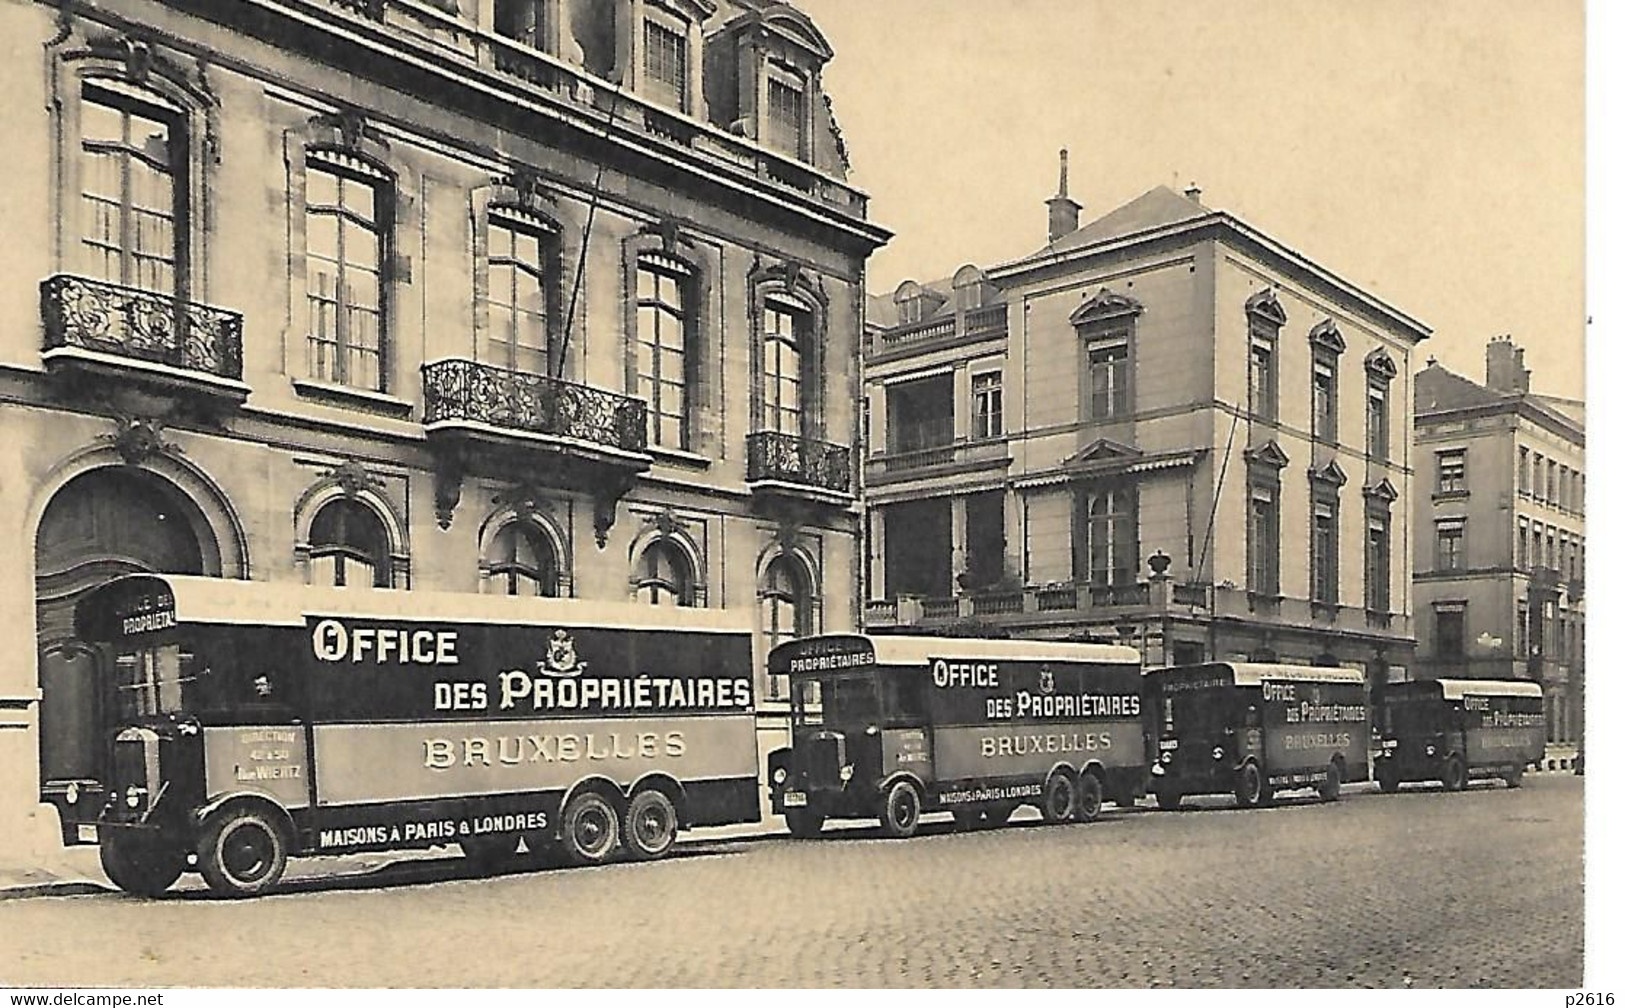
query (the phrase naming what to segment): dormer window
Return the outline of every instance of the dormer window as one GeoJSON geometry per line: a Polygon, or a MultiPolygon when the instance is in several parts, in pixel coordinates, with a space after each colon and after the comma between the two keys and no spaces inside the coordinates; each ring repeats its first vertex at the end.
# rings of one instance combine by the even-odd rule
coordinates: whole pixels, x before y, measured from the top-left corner
{"type": "Polygon", "coordinates": [[[767,84],[767,112],[764,131],[764,140],[769,146],[791,156],[799,158],[804,156],[807,109],[805,86],[795,76],[770,68],[767,84]]]}
{"type": "Polygon", "coordinates": [[[681,110],[687,110],[688,48],[686,34],[681,27],[664,19],[658,20],[651,17],[644,20],[643,39],[644,43],[643,64],[645,92],[652,98],[681,110]]]}
{"type": "Polygon", "coordinates": [[[495,0],[494,15],[494,27],[497,34],[535,49],[547,49],[547,0],[495,0]]]}

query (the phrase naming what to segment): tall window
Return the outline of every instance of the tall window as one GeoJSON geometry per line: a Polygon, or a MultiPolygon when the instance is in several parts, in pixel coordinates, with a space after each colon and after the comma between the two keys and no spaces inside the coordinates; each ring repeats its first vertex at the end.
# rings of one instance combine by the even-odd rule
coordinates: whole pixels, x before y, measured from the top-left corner
{"type": "Polygon", "coordinates": [[[1275,355],[1277,342],[1274,328],[1255,320],[1252,324],[1250,343],[1250,374],[1249,391],[1251,412],[1261,419],[1276,420],[1278,398],[1275,355]]]}
{"type": "Polygon", "coordinates": [[[1531,561],[1533,567],[1539,568],[1548,566],[1546,561],[1544,527],[1541,522],[1534,522],[1532,528],[1532,544],[1531,561]]]}
{"type": "Polygon", "coordinates": [[[654,97],[678,109],[686,109],[688,66],[687,40],[682,32],[647,19],[644,24],[644,74],[648,92],[654,97]]]}
{"type": "Polygon", "coordinates": [[[559,593],[559,569],[554,551],[542,531],[528,521],[511,521],[498,532],[491,546],[489,568],[492,581],[507,595],[556,597],[559,593]]]}
{"type": "Polygon", "coordinates": [[[1261,484],[1254,484],[1249,487],[1248,548],[1248,590],[1256,594],[1273,596],[1279,594],[1279,515],[1278,492],[1275,487],[1261,484]]]}
{"type": "Polygon", "coordinates": [[[1387,613],[1390,606],[1391,572],[1390,516],[1388,510],[1372,508],[1367,513],[1366,547],[1365,556],[1366,609],[1376,613],[1387,613]]]}
{"type": "Polygon", "coordinates": [[[1557,464],[1555,460],[1548,460],[1546,475],[1546,500],[1556,507],[1558,503],[1557,489],[1557,464]]]}
{"type": "Polygon", "coordinates": [[[687,348],[689,321],[687,300],[688,272],[679,262],[665,257],[644,256],[637,265],[637,393],[648,405],[649,443],[670,448],[686,449],[688,440],[688,384],[689,364],[687,348]]]}
{"type": "Polygon", "coordinates": [[[1367,384],[1367,398],[1366,419],[1368,452],[1373,458],[1385,460],[1389,457],[1388,383],[1371,376],[1367,384]]]}
{"type": "Polygon", "coordinates": [[[1533,497],[1537,500],[1545,500],[1545,471],[1546,465],[1544,457],[1540,453],[1535,453],[1533,459],[1533,497]]]}
{"type": "Polygon", "coordinates": [[[1130,410],[1129,399],[1129,356],[1127,339],[1120,338],[1092,341],[1088,343],[1088,357],[1090,388],[1090,419],[1103,420],[1126,416],[1130,410]]]}
{"type": "Polygon", "coordinates": [[[382,270],[386,222],[382,207],[383,179],[358,160],[333,153],[308,161],[306,173],[306,238],[309,376],[374,391],[383,391],[383,297],[382,270]]]}
{"type": "Polygon", "coordinates": [[[1466,611],[1464,605],[1457,604],[1448,606],[1435,606],[1435,644],[1437,656],[1444,659],[1462,659],[1465,655],[1466,631],[1466,611]]]}
{"type": "Polygon", "coordinates": [[[810,593],[797,564],[785,557],[778,557],[769,564],[760,594],[762,627],[769,649],[783,642],[812,633],[810,593]]]}
{"type": "Polygon", "coordinates": [[[765,305],[763,319],[763,401],[765,429],[788,435],[800,436],[803,432],[803,367],[802,346],[807,324],[807,312],[796,305],[769,299],[765,305]]]}
{"type": "Polygon", "coordinates": [[[1436,522],[1436,570],[1460,570],[1466,567],[1465,545],[1466,519],[1446,519],[1436,522]]]}
{"type": "Polygon", "coordinates": [[[1135,495],[1132,488],[1110,488],[1092,491],[1085,495],[1083,501],[1084,512],[1082,526],[1088,583],[1095,585],[1126,585],[1135,583],[1138,565],[1137,520],[1135,495]]]}
{"type": "Polygon", "coordinates": [[[988,372],[972,375],[971,384],[973,405],[972,416],[972,433],[974,438],[993,438],[1003,435],[1002,382],[1002,372],[988,372]]]}
{"type": "Polygon", "coordinates": [[[1527,657],[1529,644],[1528,633],[1529,610],[1527,600],[1520,599],[1515,602],[1514,635],[1514,640],[1513,644],[1515,657],[1523,658],[1527,657]]]}
{"type": "Polygon", "coordinates": [[[772,74],[767,80],[767,115],[765,139],[771,147],[795,157],[803,157],[806,108],[806,94],[799,82],[789,80],[772,74]]]}
{"type": "Polygon", "coordinates": [[[1517,477],[1519,494],[1529,495],[1531,486],[1530,473],[1530,452],[1527,446],[1519,446],[1518,451],[1518,472],[1517,477]]]}
{"type": "Polygon", "coordinates": [[[1436,491],[1441,494],[1466,492],[1468,488],[1466,479],[1467,461],[1465,448],[1436,453],[1436,491]]]}
{"type": "Polygon", "coordinates": [[[676,545],[666,541],[656,541],[645,550],[639,560],[636,581],[636,593],[639,600],[658,606],[676,606],[687,607],[695,605],[695,576],[686,554],[676,545]]]}
{"type": "Polygon", "coordinates": [[[550,330],[552,282],[548,272],[556,265],[552,237],[540,228],[493,214],[487,224],[486,266],[487,360],[502,367],[538,374],[547,373],[550,330]]]}
{"type": "Polygon", "coordinates": [[[1312,386],[1312,413],[1313,435],[1317,440],[1336,441],[1336,384],[1337,374],[1335,357],[1317,354],[1313,363],[1312,386]]]}
{"type": "Polygon", "coordinates": [[[1530,547],[1530,523],[1527,517],[1519,517],[1518,525],[1515,562],[1517,569],[1527,569],[1531,566],[1530,547]]]}
{"type": "Polygon", "coordinates": [[[1335,499],[1317,495],[1312,508],[1311,547],[1311,600],[1324,605],[1336,604],[1338,597],[1338,507],[1335,499]]]}
{"type": "Polygon", "coordinates": [[[179,112],[88,82],[83,89],[80,111],[83,224],[81,239],[90,272],[103,279],[159,293],[175,293],[183,243],[179,238],[184,231],[186,143],[179,112]]]}
{"type": "Polygon", "coordinates": [[[382,522],[366,505],[354,500],[340,499],[325,504],[313,520],[310,533],[310,556],[309,567],[311,583],[348,587],[390,587],[390,575],[388,537],[382,522]]]}

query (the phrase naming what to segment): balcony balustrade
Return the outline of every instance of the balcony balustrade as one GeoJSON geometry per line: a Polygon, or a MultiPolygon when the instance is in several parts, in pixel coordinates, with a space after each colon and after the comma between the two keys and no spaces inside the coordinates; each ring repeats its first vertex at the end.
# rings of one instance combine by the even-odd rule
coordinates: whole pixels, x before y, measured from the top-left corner
{"type": "Polygon", "coordinates": [[[747,483],[769,482],[801,486],[843,495],[850,495],[852,491],[851,451],[849,447],[803,436],[772,431],[758,431],[747,436],[747,483]]]}

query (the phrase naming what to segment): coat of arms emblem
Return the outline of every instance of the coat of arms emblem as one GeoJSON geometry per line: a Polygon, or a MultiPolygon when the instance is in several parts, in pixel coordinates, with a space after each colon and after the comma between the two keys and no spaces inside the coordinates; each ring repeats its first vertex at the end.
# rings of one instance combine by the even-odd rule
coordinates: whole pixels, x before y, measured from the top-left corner
{"type": "Polygon", "coordinates": [[[566,630],[559,629],[554,632],[547,646],[547,654],[540,670],[549,675],[562,677],[579,675],[587,669],[587,663],[578,659],[573,638],[566,630]]]}
{"type": "Polygon", "coordinates": [[[1039,672],[1039,688],[1041,693],[1046,694],[1053,694],[1055,687],[1054,672],[1048,669],[1041,669],[1039,672]]]}

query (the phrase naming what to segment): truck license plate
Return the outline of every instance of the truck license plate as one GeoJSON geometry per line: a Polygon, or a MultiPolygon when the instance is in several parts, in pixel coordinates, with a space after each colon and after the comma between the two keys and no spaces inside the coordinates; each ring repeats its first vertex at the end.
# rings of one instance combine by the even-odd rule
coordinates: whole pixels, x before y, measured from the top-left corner
{"type": "Polygon", "coordinates": [[[77,832],[77,839],[83,843],[94,843],[98,842],[97,828],[96,824],[86,823],[81,823],[76,826],[77,832]]]}
{"type": "Polygon", "coordinates": [[[796,807],[805,807],[807,804],[807,796],[804,792],[796,791],[787,791],[783,794],[782,801],[783,806],[787,808],[796,807]]]}

